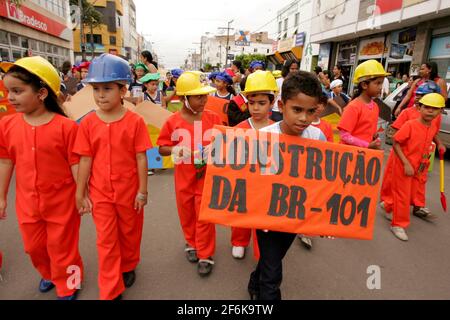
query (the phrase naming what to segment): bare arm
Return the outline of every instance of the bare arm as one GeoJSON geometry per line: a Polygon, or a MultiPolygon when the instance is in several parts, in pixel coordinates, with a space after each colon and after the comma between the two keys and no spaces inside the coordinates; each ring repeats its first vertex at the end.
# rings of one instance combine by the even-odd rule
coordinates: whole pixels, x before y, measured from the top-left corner
{"type": "Polygon", "coordinates": [[[147,187],[148,172],[147,161],[147,157],[145,152],[136,154],[137,165],[139,185],[138,194],[136,197],[134,206],[135,210],[141,211],[147,203],[147,194],[148,196],[147,187]]]}
{"type": "Polygon", "coordinates": [[[92,204],[87,196],[87,187],[92,165],[92,158],[90,157],[82,156],[79,164],[77,176],[77,183],[76,200],[77,208],[82,215],[91,212],[92,208],[92,204]]]}
{"type": "Polygon", "coordinates": [[[162,156],[166,157],[164,156],[169,156],[173,153],[172,152],[173,147],[165,146],[159,148],[159,152],[162,156]]]}
{"type": "Polygon", "coordinates": [[[421,79],[417,79],[413,84],[404,98],[398,107],[396,113],[398,113],[397,116],[409,102],[417,85],[420,80],[421,79]]]}
{"type": "Polygon", "coordinates": [[[437,84],[439,85],[439,86],[441,90],[441,94],[444,98],[445,99],[449,98],[448,97],[447,90],[447,86],[445,80],[441,79],[440,78],[437,84]]]}
{"type": "Polygon", "coordinates": [[[6,201],[8,191],[14,167],[14,166],[11,160],[7,159],[0,159],[0,220],[1,220],[6,218],[6,214],[7,200],[6,201]]]}

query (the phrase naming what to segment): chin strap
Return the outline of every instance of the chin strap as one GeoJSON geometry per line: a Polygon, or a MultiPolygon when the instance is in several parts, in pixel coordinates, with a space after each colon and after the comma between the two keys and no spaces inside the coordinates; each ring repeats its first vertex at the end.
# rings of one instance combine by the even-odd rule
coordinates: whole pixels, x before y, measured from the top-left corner
{"type": "Polygon", "coordinates": [[[199,112],[194,111],[191,107],[188,100],[188,96],[185,96],[185,106],[195,115],[199,114],[197,113],[199,112]]]}

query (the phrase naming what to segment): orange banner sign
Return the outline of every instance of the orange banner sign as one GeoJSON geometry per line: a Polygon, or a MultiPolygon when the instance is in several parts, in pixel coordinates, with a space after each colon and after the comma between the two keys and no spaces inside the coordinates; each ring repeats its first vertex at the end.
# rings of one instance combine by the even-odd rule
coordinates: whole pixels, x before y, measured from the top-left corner
{"type": "Polygon", "coordinates": [[[344,238],[372,239],[382,168],[383,152],[284,135],[223,127],[216,127],[213,132],[214,140],[207,168],[201,206],[200,221],[231,226],[321,236],[332,236],[344,238]]]}

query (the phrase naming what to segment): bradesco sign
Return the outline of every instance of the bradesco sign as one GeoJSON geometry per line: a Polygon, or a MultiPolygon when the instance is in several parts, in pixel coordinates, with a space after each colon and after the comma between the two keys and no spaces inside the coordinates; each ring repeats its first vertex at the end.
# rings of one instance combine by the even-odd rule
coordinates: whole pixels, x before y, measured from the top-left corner
{"type": "Polygon", "coordinates": [[[56,36],[67,40],[67,35],[69,30],[66,25],[60,23],[56,21],[52,20],[37,12],[23,5],[18,6],[15,4],[8,1],[0,1],[0,15],[14,21],[31,28],[56,36]]]}

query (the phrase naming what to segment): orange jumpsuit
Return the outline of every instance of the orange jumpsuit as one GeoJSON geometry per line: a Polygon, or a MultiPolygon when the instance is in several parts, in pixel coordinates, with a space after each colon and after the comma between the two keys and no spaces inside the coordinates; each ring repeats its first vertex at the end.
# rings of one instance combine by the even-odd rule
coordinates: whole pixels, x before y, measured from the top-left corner
{"type": "Polygon", "coordinates": [[[393,149],[391,152],[393,164],[393,175],[392,183],[393,205],[393,217],[392,226],[407,228],[410,222],[410,206],[416,204],[414,197],[421,184],[425,184],[429,162],[428,158],[433,140],[438,131],[435,125],[428,127],[422,124],[419,119],[407,121],[394,136],[394,141],[399,144],[402,150],[414,169],[415,174],[414,177],[409,177],[404,174],[404,165],[393,149]]]}
{"type": "Polygon", "coordinates": [[[77,211],[74,199],[76,187],[72,172],[70,167],[79,163],[79,157],[71,151],[78,131],[76,123],[58,114],[47,124],[39,126],[32,126],[25,121],[21,112],[4,118],[0,122],[0,158],[9,159],[13,162],[16,168],[16,206],[17,216],[24,243],[25,251],[30,255],[33,265],[39,272],[43,279],[50,280],[55,284],[58,297],[72,296],[76,288],[70,288],[67,284],[72,274],[68,273],[70,267],[74,266],[79,267],[80,274],[82,280],[83,266],[78,247],[79,239],[80,216],[77,211]]]}
{"type": "Polygon", "coordinates": [[[375,134],[377,133],[377,129],[379,114],[379,108],[377,104],[372,101],[369,105],[365,104],[358,99],[355,99],[350,102],[345,109],[341,119],[338,125],[338,130],[344,130],[354,137],[366,141],[367,143],[371,143],[375,134]]]}
{"type": "Polygon", "coordinates": [[[74,149],[77,154],[92,158],[92,166],[89,184],[90,197],[93,204],[93,218],[96,226],[99,269],[99,277],[100,299],[105,300],[116,299],[125,289],[121,273],[135,270],[140,260],[140,248],[143,224],[143,210],[138,212],[133,208],[139,186],[136,153],[145,153],[151,146],[146,126],[142,118],[128,110],[123,118],[111,123],[105,123],[94,112],[86,116],[81,122],[74,149]]]}
{"type": "MultiPolygon", "coordinates": [[[[391,153],[388,159],[387,164],[385,170],[381,191],[380,197],[382,202],[384,202],[386,212],[392,212],[393,203],[392,190],[393,164],[393,154],[391,153]]],[[[406,108],[408,109],[403,110],[397,119],[392,125],[394,129],[398,130],[408,121],[418,119],[420,116],[420,111],[416,107],[406,108]]],[[[418,207],[425,207],[425,189],[427,178],[426,174],[423,178],[424,183],[418,183],[418,187],[414,196],[413,194],[414,205],[418,207]]],[[[441,122],[442,116],[440,115],[432,121],[432,126],[436,126],[437,132],[439,132],[441,126],[441,122]]]]}
{"type": "MultiPolygon", "coordinates": [[[[192,160],[190,164],[183,163],[175,165],[175,189],[178,212],[181,225],[184,235],[186,241],[189,246],[197,250],[197,255],[199,259],[207,259],[213,256],[215,249],[215,225],[208,223],[200,223],[198,220],[201,200],[204,182],[204,174],[200,179],[197,175],[197,171],[192,160]]],[[[213,128],[216,125],[223,125],[220,117],[215,113],[205,109],[202,114],[201,129],[202,138],[194,136],[194,124],[190,123],[183,119],[180,112],[173,114],[166,122],[161,130],[157,143],[160,147],[182,145],[191,148],[191,150],[198,150],[196,140],[204,146],[210,145],[210,139],[206,140],[203,136],[206,130],[213,128]],[[189,134],[190,141],[183,141],[183,134],[187,130],[189,134]],[[177,130],[180,135],[180,141],[176,140],[177,130]],[[174,133],[174,142],[171,138],[174,133]]]]}
{"type": "Polygon", "coordinates": [[[318,128],[323,132],[325,137],[326,137],[327,141],[333,143],[334,141],[333,134],[333,130],[331,124],[326,121],[322,119],[319,119],[319,123],[318,124],[312,123],[313,126],[318,128]]]}

